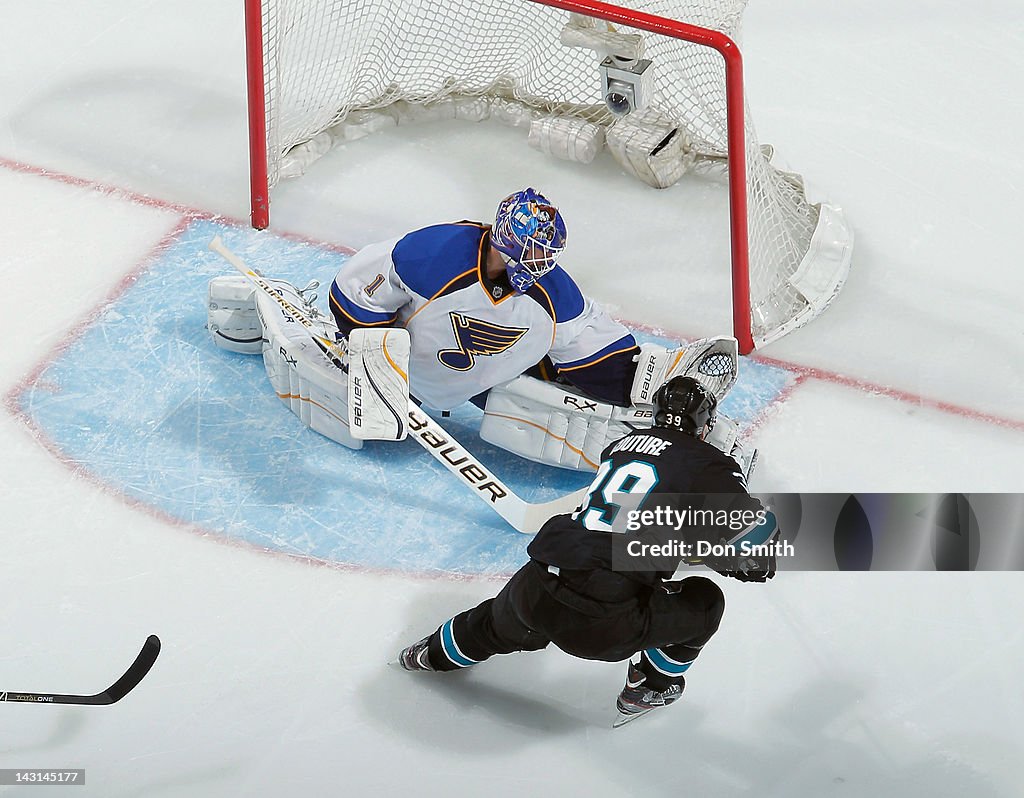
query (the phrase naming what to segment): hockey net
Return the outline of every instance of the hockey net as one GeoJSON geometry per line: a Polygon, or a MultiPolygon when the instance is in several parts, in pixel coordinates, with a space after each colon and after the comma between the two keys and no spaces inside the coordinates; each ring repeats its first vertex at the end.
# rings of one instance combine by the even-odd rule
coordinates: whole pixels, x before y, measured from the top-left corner
{"type": "Polygon", "coordinates": [[[354,139],[380,128],[417,119],[462,118],[475,121],[491,118],[528,129],[531,145],[585,163],[605,144],[622,166],[649,184],[667,187],[686,171],[720,168],[730,184],[734,332],[744,353],[782,335],[821,313],[840,289],[849,269],[852,235],[839,208],[807,201],[801,176],[772,166],[770,148],[760,146],[742,91],[742,64],[736,44],[746,0],[626,0],[618,7],[591,0],[246,0],[253,225],[264,228],[269,222],[269,190],[282,178],[298,175],[336,142],[354,139]],[[650,107],[623,117],[612,116],[605,104],[597,64],[608,54],[651,60],[650,107]]]}

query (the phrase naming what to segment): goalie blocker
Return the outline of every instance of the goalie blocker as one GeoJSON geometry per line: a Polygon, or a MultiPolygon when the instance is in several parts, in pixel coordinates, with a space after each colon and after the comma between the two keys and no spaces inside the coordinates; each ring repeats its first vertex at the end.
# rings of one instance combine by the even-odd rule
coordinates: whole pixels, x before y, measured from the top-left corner
{"type": "Polygon", "coordinates": [[[410,337],[407,330],[400,328],[358,328],[351,331],[348,340],[348,403],[351,435],[362,440],[403,440],[408,434],[406,416],[409,405],[408,367],[410,352],[410,337]]]}

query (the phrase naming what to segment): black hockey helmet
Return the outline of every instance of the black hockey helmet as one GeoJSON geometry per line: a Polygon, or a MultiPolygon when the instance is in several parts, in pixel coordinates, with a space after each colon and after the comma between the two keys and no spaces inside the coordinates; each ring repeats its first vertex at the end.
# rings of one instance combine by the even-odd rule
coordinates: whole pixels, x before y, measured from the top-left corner
{"type": "Polygon", "coordinates": [[[717,400],[713,393],[694,378],[686,376],[676,376],[661,386],[655,394],[653,400],[654,414],[654,426],[675,428],[694,436],[699,436],[704,432],[710,432],[716,420],[717,400]]]}

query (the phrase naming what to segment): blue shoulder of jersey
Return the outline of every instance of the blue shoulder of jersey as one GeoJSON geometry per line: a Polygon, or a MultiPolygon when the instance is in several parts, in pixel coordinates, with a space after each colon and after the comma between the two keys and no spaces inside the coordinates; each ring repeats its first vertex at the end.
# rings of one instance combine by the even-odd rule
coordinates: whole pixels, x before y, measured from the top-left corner
{"type": "Polygon", "coordinates": [[[482,256],[484,234],[488,228],[482,224],[471,222],[435,225],[409,233],[396,244],[392,252],[392,262],[399,277],[408,288],[426,299],[461,288],[477,280],[476,272],[482,256]]]}
{"type": "Polygon", "coordinates": [[[538,280],[536,286],[540,288],[546,296],[550,303],[550,308],[544,308],[552,313],[556,323],[561,323],[569,321],[579,316],[584,310],[584,298],[580,290],[574,281],[560,266],[557,266],[538,280]]]}

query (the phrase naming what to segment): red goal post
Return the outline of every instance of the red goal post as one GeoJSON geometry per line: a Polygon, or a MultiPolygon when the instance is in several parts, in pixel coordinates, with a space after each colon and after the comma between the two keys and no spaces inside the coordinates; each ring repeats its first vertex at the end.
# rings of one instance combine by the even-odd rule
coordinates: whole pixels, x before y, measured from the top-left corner
{"type": "MultiPolygon", "coordinates": [[[[245,0],[252,226],[261,230],[269,225],[270,188],[284,175],[301,172],[330,145],[331,132],[356,115],[398,104],[428,108],[459,98],[495,97],[494,102],[523,102],[531,115],[563,114],[579,124],[597,123],[611,129],[616,120],[602,108],[595,62],[591,64],[592,88],[573,61],[566,82],[550,98],[516,74],[529,56],[501,54],[478,70],[471,62],[471,77],[460,84],[458,76],[432,72],[444,25],[428,21],[435,7],[460,6],[459,0],[407,0],[400,6],[375,0],[245,0]],[[352,42],[363,44],[390,21],[386,15],[423,5],[413,24],[395,22],[386,44],[400,31],[412,52],[419,48],[429,55],[392,68],[390,63],[378,68],[395,80],[374,98],[352,76],[357,67],[337,70],[352,42]],[[288,70],[297,69],[305,81],[319,73],[313,59],[303,57],[297,67],[287,62],[283,40],[307,29],[302,45],[324,54],[334,80],[346,85],[353,96],[326,97],[326,116],[319,99],[286,97],[288,70]],[[282,117],[288,118],[297,132],[284,135],[282,117]],[[402,78],[416,85],[406,90],[402,78]]],[[[837,294],[848,273],[853,237],[839,208],[807,202],[801,177],[770,166],[771,150],[758,145],[744,96],[742,55],[728,28],[738,28],[745,0],[632,0],[629,7],[590,0],[464,0],[466,15],[492,5],[498,31],[516,11],[527,16],[529,5],[568,12],[575,18],[606,23],[610,32],[624,29],[713,51],[721,57],[722,86],[694,99],[692,86],[716,82],[715,68],[695,61],[689,51],[659,50],[668,65],[653,93],[666,103],[657,113],[695,139],[693,157],[725,162],[729,197],[733,329],[743,355],[819,315],[837,294]],[[677,7],[711,23],[703,26],[649,12],[651,8],[677,7]],[[725,131],[722,141],[714,141],[716,123],[725,131]],[[683,90],[670,85],[679,76],[683,90]],[[755,161],[753,174],[748,167],[751,156],[755,161]]],[[[473,42],[471,49],[452,59],[453,69],[486,54],[484,46],[473,42]]],[[[551,48],[552,33],[534,49],[551,48]]],[[[338,90],[333,82],[325,95],[338,90]]]]}

